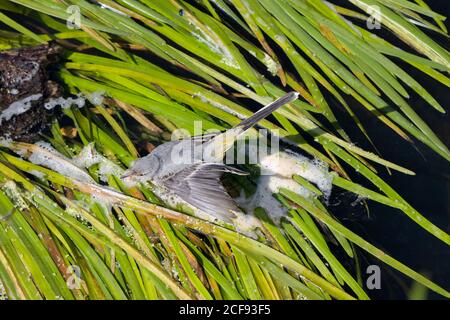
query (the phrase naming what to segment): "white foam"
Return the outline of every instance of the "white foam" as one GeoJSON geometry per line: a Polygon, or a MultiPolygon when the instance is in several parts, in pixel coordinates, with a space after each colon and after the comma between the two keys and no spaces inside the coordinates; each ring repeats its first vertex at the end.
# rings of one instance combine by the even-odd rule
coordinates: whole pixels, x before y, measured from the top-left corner
{"type": "Polygon", "coordinates": [[[78,155],[73,158],[72,161],[75,165],[81,168],[88,168],[96,164],[100,161],[99,156],[94,147],[94,143],[90,143],[81,150],[78,154],[78,155]]]}
{"type": "Polygon", "coordinates": [[[86,94],[81,93],[81,92],[76,95],[76,97],[72,97],[64,98],[65,97],[52,98],[43,105],[48,111],[58,106],[64,109],[67,109],[74,105],[80,108],[84,107],[86,103],[86,99],[93,105],[100,105],[103,103],[105,92],[103,91],[94,91],[94,92],[86,94]]]}
{"type": "Polygon", "coordinates": [[[306,198],[314,197],[313,193],[293,180],[292,176],[296,174],[313,183],[322,191],[326,200],[331,193],[333,175],[329,173],[327,165],[317,160],[312,160],[288,150],[270,154],[259,161],[262,173],[258,180],[256,192],[251,197],[247,198],[243,195],[235,199],[239,206],[243,208],[247,213],[251,213],[258,207],[264,208],[269,216],[277,223],[281,217],[286,216],[288,210],[277,200],[272,195],[279,192],[281,188],[285,188],[306,198]]]}
{"type": "Polygon", "coordinates": [[[112,161],[106,158],[104,158],[104,159],[99,165],[98,173],[101,181],[102,181],[106,182],[109,176],[115,176],[119,177],[123,175],[124,171],[124,169],[119,166],[112,161]]]}
{"type": "Polygon", "coordinates": [[[242,234],[246,235],[252,238],[256,239],[257,235],[256,236],[255,230],[260,227],[261,227],[261,224],[259,220],[252,214],[245,214],[241,212],[235,212],[233,213],[237,216],[233,220],[233,224],[238,232],[242,234]]]}
{"type": "Polygon", "coordinates": [[[14,207],[20,210],[29,210],[29,206],[28,205],[25,201],[22,195],[22,193],[17,187],[16,183],[12,180],[8,180],[7,182],[2,185],[1,189],[11,200],[14,205],[14,207]]]}
{"type": "Polygon", "coordinates": [[[0,115],[0,125],[4,119],[5,120],[7,121],[9,120],[13,117],[21,114],[28,111],[32,106],[32,102],[38,100],[42,97],[42,94],[34,94],[14,102],[9,105],[7,109],[3,110],[3,111],[0,115]]]}
{"type": "Polygon", "coordinates": [[[264,63],[266,66],[268,71],[274,76],[277,74],[278,70],[278,66],[276,62],[266,53],[264,53],[264,63]]]}
{"type": "MultiPolygon", "coordinates": [[[[207,45],[212,51],[221,55],[222,55],[222,57],[221,62],[225,64],[230,67],[237,69],[240,69],[239,65],[236,62],[233,56],[229,50],[225,46],[217,44],[205,31],[197,27],[196,28],[197,32],[192,32],[192,35],[196,38],[201,42],[207,45]]],[[[210,30],[208,26],[207,28],[210,30]]]]}
{"type": "Polygon", "coordinates": [[[51,98],[49,101],[44,104],[44,107],[48,110],[50,110],[58,106],[59,106],[64,109],[69,109],[72,105],[76,105],[79,109],[85,106],[85,99],[81,92],[74,98],[70,97],[66,98],[62,97],[55,98],[51,98]]]}
{"type": "Polygon", "coordinates": [[[100,154],[95,148],[93,143],[90,143],[82,149],[82,151],[75,157],[72,160],[73,163],[80,168],[89,168],[94,165],[98,163],[98,174],[101,181],[106,182],[109,176],[112,175],[120,177],[124,173],[124,169],[112,161],[100,154]]]}
{"type": "Polygon", "coordinates": [[[94,181],[90,175],[83,170],[78,167],[68,158],[61,154],[50,145],[49,143],[41,141],[34,144],[40,148],[34,150],[28,158],[29,161],[35,164],[40,165],[55,171],[67,177],[75,179],[79,181],[93,183],[94,181]]]}
{"type": "Polygon", "coordinates": [[[263,180],[258,181],[258,185],[257,189],[253,195],[248,198],[247,199],[243,191],[239,197],[234,199],[240,208],[241,208],[248,214],[253,214],[256,208],[263,208],[270,217],[271,217],[277,224],[281,217],[285,216],[287,211],[279,201],[274,198],[270,189],[266,187],[267,181],[265,181],[263,176],[263,180]]]}
{"type": "Polygon", "coordinates": [[[86,97],[92,105],[100,105],[103,103],[105,91],[96,91],[86,95],[86,97]]]}
{"type": "Polygon", "coordinates": [[[318,188],[323,192],[326,198],[330,195],[332,186],[332,177],[328,171],[328,166],[324,163],[316,159],[311,160],[301,155],[289,150],[281,151],[269,155],[260,161],[261,169],[266,172],[269,176],[270,174],[290,179],[292,175],[296,174],[317,185],[318,188]]]}

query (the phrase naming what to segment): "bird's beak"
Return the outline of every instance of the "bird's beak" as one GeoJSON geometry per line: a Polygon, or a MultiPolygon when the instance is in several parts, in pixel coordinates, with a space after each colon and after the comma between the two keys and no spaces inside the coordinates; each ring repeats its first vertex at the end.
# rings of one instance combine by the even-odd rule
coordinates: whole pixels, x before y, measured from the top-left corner
{"type": "Polygon", "coordinates": [[[122,180],[132,176],[136,173],[135,172],[131,170],[126,170],[122,176],[121,177],[122,180]]]}

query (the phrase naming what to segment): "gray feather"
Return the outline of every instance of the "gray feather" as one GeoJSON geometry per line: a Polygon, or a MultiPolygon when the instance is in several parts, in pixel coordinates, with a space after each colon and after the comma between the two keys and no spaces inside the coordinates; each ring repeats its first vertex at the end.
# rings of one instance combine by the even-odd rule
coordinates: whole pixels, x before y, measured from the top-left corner
{"type": "Polygon", "coordinates": [[[289,93],[269,104],[255,113],[255,114],[248,118],[242,121],[237,127],[241,127],[243,132],[254,126],[258,122],[271,114],[276,110],[282,106],[289,103],[293,102],[297,99],[299,94],[296,92],[289,92],[289,93]]]}
{"type": "Polygon", "coordinates": [[[243,171],[222,164],[210,163],[194,165],[186,168],[165,181],[162,182],[167,188],[176,194],[182,199],[193,206],[212,216],[230,223],[235,216],[233,212],[238,212],[240,211],[233,200],[226,191],[221,182],[220,178],[224,172],[227,172],[240,175],[248,175],[243,171]]]}

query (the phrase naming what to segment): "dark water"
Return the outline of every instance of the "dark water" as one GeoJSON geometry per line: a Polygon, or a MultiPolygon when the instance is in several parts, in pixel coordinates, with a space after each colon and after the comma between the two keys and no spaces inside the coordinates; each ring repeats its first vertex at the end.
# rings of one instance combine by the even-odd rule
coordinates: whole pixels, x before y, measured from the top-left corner
{"type": "MultiPolygon", "coordinates": [[[[422,155],[377,120],[365,121],[365,126],[384,158],[411,169],[417,173],[416,177],[407,176],[396,173],[391,176],[385,170],[380,169],[381,176],[423,215],[445,231],[450,233],[450,167],[448,163],[426,147],[417,142],[417,146],[422,155]]],[[[419,272],[426,274],[434,281],[450,291],[450,248],[423,230],[398,210],[371,203],[370,217],[362,216],[360,208],[355,208],[353,212],[341,213],[341,219],[347,226],[396,258],[419,272]]],[[[401,65],[405,69],[435,97],[447,111],[445,116],[430,107],[418,96],[411,92],[410,104],[449,147],[450,141],[450,125],[448,111],[450,104],[450,92],[448,88],[423,74],[406,65],[401,65]]],[[[405,291],[411,286],[411,281],[388,267],[382,269],[382,289],[370,291],[370,295],[374,298],[389,299],[405,297],[405,291]]],[[[434,0],[427,0],[428,4],[436,11],[449,17],[450,9],[450,1],[434,0]]],[[[448,50],[449,41],[429,31],[432,37],[448,50]]],[[[375,264],[382,265],[375,259],[364,253],[364,265],[375,264]]],[[[353,138],[358,136],[358,132],[347,129],[353,138]]],[[[368,144],[361,140],[359,145],[370,148],[368,144]]],[[[441,298],[437,295],[429,293],[429,298],[441,298]]]]}

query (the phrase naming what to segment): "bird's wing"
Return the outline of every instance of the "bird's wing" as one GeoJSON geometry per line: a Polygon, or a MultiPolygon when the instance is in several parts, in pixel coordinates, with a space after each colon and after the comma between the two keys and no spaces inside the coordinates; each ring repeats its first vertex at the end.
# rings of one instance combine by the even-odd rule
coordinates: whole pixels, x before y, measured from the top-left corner
{"type": "Polygon", "coordinates": [[[224,172],[227,172],[240,175],[247,175],[246,172],[221,164],[209,163],[204,163],[191,166],[184,169],[163,182],[166,187],[188,203],[193,206],[212,216],[220,219],[226,222],[231,222],[234,216],[233,212],[240,212],[231,196],[227,193],[220,180],[220,178],[224,172]]]}

